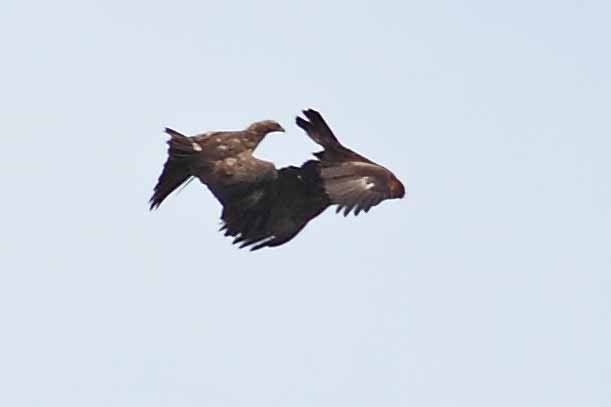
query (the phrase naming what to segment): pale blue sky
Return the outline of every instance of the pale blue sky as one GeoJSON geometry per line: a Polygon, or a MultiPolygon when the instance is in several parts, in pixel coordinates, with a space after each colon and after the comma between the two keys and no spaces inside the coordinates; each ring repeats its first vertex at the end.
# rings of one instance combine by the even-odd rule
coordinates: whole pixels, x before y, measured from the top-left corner
{"type": "Polygon", "coordinates": [[[82,1],[29,2],[8,0],[0,12],[0,109],[3,119],[1,271],[0,276],[0,406],[186,406],[466,406],[574,406],[611,406],[611,121],[610,3],[601,1],[258,2],[96,2],[82,1]],[[277,119],[290,131],[267,138],[257,154],[280,165],[301,164],[316,147],[293,125],[294,115],[307,106],[321,110],[345,144],[392,169],[407,184],[408,199],[383,203],[365,216],[345,218],[328,211],[312,222],[290,245],[254,253],[238,250],[217,232],[220,207],[207,190],[194,183],[151,214],[146,203],[165,157],[164,125],[188,132],[241,128],[258,119],[277,119]]]}

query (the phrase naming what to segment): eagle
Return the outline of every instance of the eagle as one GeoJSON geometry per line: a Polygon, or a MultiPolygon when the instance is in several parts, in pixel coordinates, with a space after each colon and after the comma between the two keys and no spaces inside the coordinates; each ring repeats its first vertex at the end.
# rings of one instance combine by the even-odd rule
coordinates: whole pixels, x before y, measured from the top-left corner
{"type": "Polygon", "coordinates": [[[222,226],[225,236],[233,237],[233,243],[251,250],[279,246],[291,240],[304,228],[307,223],[331,206],[336,205],[336,212],[342,212],[344,216],[366,212],[384,200],[404,198],[405,187],[391,171],[341,144],[320,113],[312,109],[303,110],[303,117],[296,117],[296,123],[311,139],[322,147],[322,151],[314,153],[316,159],[308,160],[299,167],[291,166],[277,169],[273,163],[256,158],[252,152],[269,133],[286,131],[278,122],[269,120],[254,123],[241,131],[216,131],[189,137],[169,128],[164,131],[170,136],[167,160],[150,199],[150,210],[157,208],[174,190],[196,178],[207,186],[223,207],[221,215],[222,226]]]}

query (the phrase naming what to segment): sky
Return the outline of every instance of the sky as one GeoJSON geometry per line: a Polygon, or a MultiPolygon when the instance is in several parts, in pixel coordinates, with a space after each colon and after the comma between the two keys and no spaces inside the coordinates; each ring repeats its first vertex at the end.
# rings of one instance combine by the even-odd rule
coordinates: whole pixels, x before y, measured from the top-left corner
{"type": "Polygon", "coordinates": [[[601,1],[350,1],[188,1],[162,2],[76,1],[34,2],[7,0],[0,15],[0,108],[2,123],[0,266],[0,406],[176,406],[422,406],[426,407],[611,406],[611,124],[610,3],[601,1]],[[328,209],[288,245],[253,253],[237,249],[218,232],[220,206],[204,186],[193,182],[151,214],[147,203],[166,156],[165,125],[190,134],[212,130],[242,129],[255,120],[276,119],[289,131],[267,137],[256,154],[281,166],[302,164],[317,147],[294,124],[294,117],[305,107],[320,110],[344,144],[391,169],[407,185],[407,198],[384,202],[364,216],[343,218],[328,209]]]}

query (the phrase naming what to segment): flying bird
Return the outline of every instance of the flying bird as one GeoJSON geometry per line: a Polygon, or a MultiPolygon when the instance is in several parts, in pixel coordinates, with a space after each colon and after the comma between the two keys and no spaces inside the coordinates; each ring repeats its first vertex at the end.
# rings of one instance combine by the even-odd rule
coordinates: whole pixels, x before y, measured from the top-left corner
{"type": "Polygon", "coordinates": [[[275,167],[272,163],[257,159],[253,156],[253,152],[259,144],[269,133],[285,131],[281,125],[275,121],[267,120],[253,123],[242,131],[213,131],[190,137],[184,135],[173,129],[166,128],[165,132],[170,135],[168,157],[150,200],[150,209],[155,209],[177,188],[196,177],[209,188],[219,201],[223,204],[231,197],[234,190],[257,184],[266,178],[275,177],[276,171],[275,167]]]}
{"type": "Polygon", "coordinates": [[[302,112],[308,121],[298,116],[295,123],[304,130],[312,140],[322,146],[325,150],[313,154],[319,159],[320,174],[325,191],[332,204],[337,204],[336,212],[343,210],[344,217],[353,210],[356,216],[362,211],[367,212],[372,207],[387,199],[403,198],[405,194],[404,186],[391,171],[343,146],[338,140],[318,111],[310,109],[302,112]]]}
{"type": "Polygon", "coordinates": [[[282,245],[296,236],[308,222],[320,214],[330,205],[337,205],[337,211],[343,210],[345,216],[353,210],[356,216],[386,199],[403,198],[405,191],[403,185],[389,170],[358,154],[341,144],[318,112],[311,109],[303,111],[305,118],[297,117],[296,122],[312,140],[322,146],[324,150],[313,154],[318,159],[306,161],[301,167],[292,166],[276,169],[272,163],[257,159],[253,154],[254,149],[268,133],[285,130],[275,121],[257,122],[241,132],[211,132],[189,138],[172,129],[165,129],[170,136],[168,158],[150,201],[151,209],[157,208],[172,191],[195,177],[207,186],[223,206],[221,217],[223,224],[221,229],[226,235],[234,238],[233,243],[243,247],[250,246],[251,250],[282,245]]]}

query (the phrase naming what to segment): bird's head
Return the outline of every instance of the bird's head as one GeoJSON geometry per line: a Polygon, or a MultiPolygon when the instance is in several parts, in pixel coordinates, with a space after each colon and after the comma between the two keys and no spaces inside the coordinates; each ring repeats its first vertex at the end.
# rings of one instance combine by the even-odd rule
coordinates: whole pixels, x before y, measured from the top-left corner
{"type": "Polygon", "coordinates": [[[405,188],[403,184],[393,175],[391,179],[389,184],[391,193],[391,199],[396,198],[403,198],[405,195],[405,188]]]}
{"type": "Polygon", "coordinates": [[[273,120],[265,120],[263,121],[256,122],[248,126],[247,131],[260,135],[265,135],[272,132],[285,132],[285,129],[277,122],[273,120]]]}

